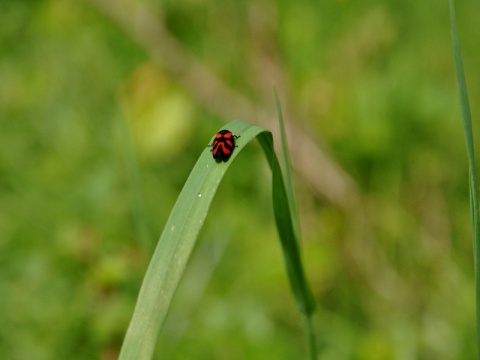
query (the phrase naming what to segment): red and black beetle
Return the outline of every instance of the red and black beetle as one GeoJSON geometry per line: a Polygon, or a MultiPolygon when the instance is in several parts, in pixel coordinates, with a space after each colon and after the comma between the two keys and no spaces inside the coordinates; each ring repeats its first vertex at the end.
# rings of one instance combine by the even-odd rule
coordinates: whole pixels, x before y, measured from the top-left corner
{"type": "Polygon", "coordinates": [[[213,142],[209,147],[213,147],[211,151],[214,159],[220,162],[223,161],[227,162],[233,152],[235,147],[235,140],[239,138],[239,136],[235,135],[229,130],[222,130],[217,133],[213,142]]]}

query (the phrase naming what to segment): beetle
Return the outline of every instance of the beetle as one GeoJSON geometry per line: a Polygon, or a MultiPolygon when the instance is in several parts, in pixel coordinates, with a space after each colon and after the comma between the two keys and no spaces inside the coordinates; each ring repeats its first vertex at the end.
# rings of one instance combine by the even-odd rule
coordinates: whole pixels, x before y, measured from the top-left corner
{"type": "Polygon", "coordinates": [[[233,152],[236,146],[234,141],[241,136],[234,135],[231,131],[227,130],[220,130],[215,136],[213,143],[208,146],[213,148],[211,150],[213,158],[219,162],[224,161],[224,162],[228,161],[233,152]]]}

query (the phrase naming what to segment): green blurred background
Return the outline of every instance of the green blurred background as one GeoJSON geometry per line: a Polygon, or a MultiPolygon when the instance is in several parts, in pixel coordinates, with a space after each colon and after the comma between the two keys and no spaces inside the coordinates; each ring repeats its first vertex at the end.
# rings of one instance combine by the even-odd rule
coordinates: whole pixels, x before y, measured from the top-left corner
{"type": "MultiPolygon", "coordinates": [[[[221,125],[238,117],[271,128],[274,117],[273,85],[279,90],[290,133],[306,268],[318,305],[315,321],[320,359],[475,359],[474,285],[466,157],[453,72],[447,2],[434,0],[340,1],[203,1],[199,0],[137,1],[92,0],[0,1],[0,5],[0,349],[1,359],[116,359],[149,259],[176,198],[198,156],[221,125]]],[[[270,205],[270,175],[258,145],[253,143],[239,156],[221,185],[160,337],[156,359],[300,359],[306,355],[302,321],[289,290],[270,205]]],[[[480,111],[479,1],[458,3],[457,13],[474,119],[480,111]]]]}

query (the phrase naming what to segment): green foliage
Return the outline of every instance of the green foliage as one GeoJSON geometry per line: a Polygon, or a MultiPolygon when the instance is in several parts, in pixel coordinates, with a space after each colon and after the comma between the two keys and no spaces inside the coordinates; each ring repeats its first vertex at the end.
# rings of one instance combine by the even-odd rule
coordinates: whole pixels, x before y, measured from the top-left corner
{"type": "Polygon", "coordinates": [[[478,355],[480,356],[480,262],[480,235],[479,200],[477,174],[475,162],[473,132],[467,88],[464,71],[457,26],[454,0],[449,0],[451,20],[453,53],[457,82],[466,144],[469,169],[470,207],[472,222],[472,233],[475,273],[476,285],[476,314],[477,336],[478,355]]]}
{"type": "MultiPolygon", "coordinates": [[[[0,304],[0,353],[7,359],[116,359],[134,308],[139,288],[155,245],[185,180],[212,135],[229,118],[244,118],[273,129],[272,84],[276,84],[282,96],[288,130],[304,134],[289,143],[302,237],[303,259],[318,310],[312,320],[317,331],[319,359],[470,359],[476,350],[475,307],[467,163],[458,111],[447,2],[410,0],[294,2],[111,1],[107,0],[71,1],[46,0],[34,2],[4,1],[0,6],[0,304]],[[146,40],[133,32],[131,27],[100,4],[111,4],[151,31],[142,13],[128,10],[131,3],[144,6],[175,41],[154,36],[146,40]],[[229,91],[213,91],[209,77],[190,77],[192,69],[208,68],[229,91]],[[337,173],[314,152],[296,152],[309,143],[329,156],[337,173]],[[176,55],[179,48],[172,68],[161,56],[176,55]]],[[[217,192],[164,325],[154,356],[169,359],[296,359],[303,351],[303,332],[285,273],[272,211],[268,168],[253,143],[241,151],[217,192]]],[[[479,1],[457,2],[458,24],[471,100],[480,98],[478,35],[479,1]]],[[[471,102],[471,114],[480,114],[479,102],[471,102]]]]}
{"type": "MultiPolygon", "coordinates": [[[[313,297],[306,281],[300,255],[297,236],[293,230],[293,219],[282,174],[273,147],[273,141],[271,133],[260,127],[239,120],[224,126],[242,139],[237,142],[237,148],[228,162],[215,164],[208,147],[201,154],[174,206],[163,231],[144,279],[134,313],[120,355],[120,359],[151,359],[160,330],[179,282],[205,219],[218,186],[226,171],[237,155],[253,138],[257,137],[262,146],[272,169],[272,194],[275,217],[283,249],[287,270],[299,309],[306,317],[310,318],[314,308],[313,297]]],[[[308,334],[313,336],[313,329],[307,328],[308,334]]]]}

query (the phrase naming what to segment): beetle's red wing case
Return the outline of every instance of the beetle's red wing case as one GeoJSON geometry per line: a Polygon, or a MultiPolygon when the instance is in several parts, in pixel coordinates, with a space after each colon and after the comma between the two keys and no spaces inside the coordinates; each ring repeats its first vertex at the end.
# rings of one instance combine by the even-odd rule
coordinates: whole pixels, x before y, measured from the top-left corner
{"type": "Polygon", "coordinates": [[[233,151],[236,146],[234,141],[240,136],[233,135],[231,131],[227,130],[222,130],[217,133],[213,142],[210,146],[213,148],[211,150],[213,158],[218,161],[228,161],[233,152],[233,151]]]}

